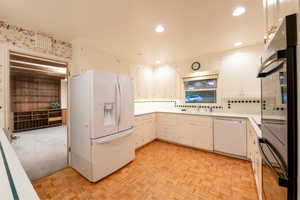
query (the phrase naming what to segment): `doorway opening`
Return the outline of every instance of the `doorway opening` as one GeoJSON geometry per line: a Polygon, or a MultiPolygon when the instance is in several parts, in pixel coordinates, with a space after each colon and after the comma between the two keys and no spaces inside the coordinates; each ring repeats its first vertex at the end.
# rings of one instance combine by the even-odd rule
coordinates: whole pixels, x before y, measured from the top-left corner
{"type": "Polygon", "coordinates": [[[68,83],[67,78],[67,63],[57,61],[18,53],[11,51],[9,56],[10,60],[9,74],[10,78],[9,82],[10,104],[10,122],[13,132],[12,136],[13,140],[12,145],[27,174],[31,180],[36,180],[51,174],[68,166],[68,151],[67,116],[68,111],[67,102],[67,88],[68,83]]]}

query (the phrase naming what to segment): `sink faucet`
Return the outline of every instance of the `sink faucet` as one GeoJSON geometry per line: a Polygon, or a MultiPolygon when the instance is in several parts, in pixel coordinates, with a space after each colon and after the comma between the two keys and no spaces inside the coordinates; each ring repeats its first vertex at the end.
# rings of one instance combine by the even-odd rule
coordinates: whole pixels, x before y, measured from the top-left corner
{"type": "Polygon", "coordinates": [[[211,106],[209,109],[209,112],[213,112],[213,108],[211,106]]]}

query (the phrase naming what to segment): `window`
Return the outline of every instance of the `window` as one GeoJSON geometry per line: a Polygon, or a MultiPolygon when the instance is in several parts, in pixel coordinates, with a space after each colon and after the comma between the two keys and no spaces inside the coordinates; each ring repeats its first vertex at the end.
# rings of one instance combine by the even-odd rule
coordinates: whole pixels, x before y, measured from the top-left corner
{"type": "Polygon", "coordinates": [[[288,97],[287,94],[287,77],[286,72],[280,72],[279,75],[280,82],[281,96],[281,103],[283,104],[287,104],[288,97]]]}
{"type": "Polygon", "coordinates": [[[192,78],[194,79],[184,79],[184,87],[185,103],[217,103],[217,77],[203,78],[204,77],[200,78],[200,76],[198,79],[192,78]]]}

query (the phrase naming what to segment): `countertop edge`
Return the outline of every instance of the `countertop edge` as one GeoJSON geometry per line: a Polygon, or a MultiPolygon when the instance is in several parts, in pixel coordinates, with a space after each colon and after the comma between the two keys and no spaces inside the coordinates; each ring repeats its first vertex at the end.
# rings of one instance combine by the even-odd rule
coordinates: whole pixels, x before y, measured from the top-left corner
{"type": "MultiPolygon", "coordinates": [[[[23,199],[38,200],[40,199],[37,194],[23,167],[20,162],[15,152],[7,138],[4,132],[1,129],[0,134],[0,140],[3,147],[3,150],[8,163],[10,172],[12,176],[17,193],[19,197],[19,199],[23,199]]],[[[0,169],[1,171],[6,170],[4,169],[0,169]]],[[[1,177],[3,178],[7,178],[7,176],[5,177],[1,177]]],[[[6,191],[9,193],[12,191],[6,191]]]]}
{"type": "Polygon", "coordinates": [[[226,117],[241,118],[245,118],[249,120],[256,133],[257,137],[261,138],[262,136],[261,131],[255,119],[254,120],[254,115],[247,114],[229,113],[193,113],[189,112],[171,111],[162,110],[158,110],[156,111],[149,111],[137,113],[136,112],[135,117],[136,117],[149,114],[158,113],[167,113],[176,114],[195,115],[205,116],[216,117],[226,117]]]}

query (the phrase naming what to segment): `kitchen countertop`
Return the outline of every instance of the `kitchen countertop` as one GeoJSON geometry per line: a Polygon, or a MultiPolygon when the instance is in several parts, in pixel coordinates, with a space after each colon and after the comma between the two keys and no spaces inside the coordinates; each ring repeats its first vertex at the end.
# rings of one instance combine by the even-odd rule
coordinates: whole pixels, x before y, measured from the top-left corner
{"type": "Polygon", "coordinates": [[[147,114],[156,113],[170,113],[177,114],[196,115],[206,116],[217,117],[226,117],[241,118],[245,118],[249,119],[250,122],[256,133],[258,137],[262,137],[261,130],[259,126],[261,124],[261,120],[259,115],[243,114],[235,113],[231,113],[213,112],[194,112],[186,111],[172,110],[160,109],[162,110],[150,111],[135,111],[135,116],[139,116],[147,114]]]}
{"type": "Polygon", "coordinates": [[[20,199],[40,200],[32,185],[19,160],[18,159],[16,154],[9,142],[4,132],[5,131],[0,130],[0,141],[2,149],[0,149],[0,193],[1,199],[6,200],[12,200],[17,199],[16,196],[20,199]],[[12,179],[9,182],[9,177],[12,179]],[[13,192],[14,190],[15,188],[15,192],[13,192]]]}

